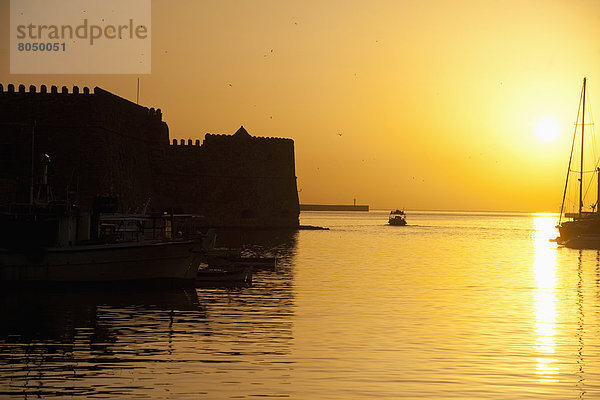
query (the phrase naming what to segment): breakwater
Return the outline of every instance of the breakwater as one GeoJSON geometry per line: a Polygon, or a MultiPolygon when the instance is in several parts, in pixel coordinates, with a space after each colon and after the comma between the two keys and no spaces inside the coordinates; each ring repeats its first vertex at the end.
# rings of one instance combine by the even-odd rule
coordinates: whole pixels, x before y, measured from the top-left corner
{"type": "Polygon", "coordinates": [[[369,205],[331,205],[309,204],[300,204],[300,211],[365,211],[369,212],[369,205]]]}

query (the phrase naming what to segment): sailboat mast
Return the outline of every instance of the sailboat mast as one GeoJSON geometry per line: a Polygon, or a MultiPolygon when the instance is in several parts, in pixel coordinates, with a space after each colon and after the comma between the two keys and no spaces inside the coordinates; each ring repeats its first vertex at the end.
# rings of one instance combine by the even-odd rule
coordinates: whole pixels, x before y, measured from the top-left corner
{"type": "Polygon", "coordinates": [[[583,204],[582,191],[583,182],[584,156],[584,137],[585,115],[585,109],[586,87],[586,79],[584,76],[583,83],[583,91],[582,116],[581,139],[581,144],[580,167],[579,190],[579,215],[581,218],[583,204]]]}
{"type": "MultiPolygon", "coordinates": [[[[565,181],[562,200],[561,204],[559,222],[560,226],[564,212],[570,175],[571,175],[571,167],[574,161],[574,151],[576,143],[576,139],[577,129],[579,121],[579,116],[581,115],[581,111],[583,100],[584,95],[585,79],[584,80],[584,86],[583,86],[580,94],[579,105],[577,111],[577,119],[576,119],[571,148],[568,165],[565,181]]],[[[599,192],[600,190],[600,182],[599,184],[599,192]]],[[[600,210],[600,204],[599,207],[600,210]]]]}

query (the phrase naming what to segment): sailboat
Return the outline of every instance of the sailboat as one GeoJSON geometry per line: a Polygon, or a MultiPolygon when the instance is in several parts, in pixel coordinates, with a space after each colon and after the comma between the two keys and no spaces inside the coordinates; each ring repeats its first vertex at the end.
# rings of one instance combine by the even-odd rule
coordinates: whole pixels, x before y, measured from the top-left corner
{"type": "Polygon", "coordinates": [[[586,97],[586,78],[584,78],[579,107],[567,173],[559,220],[557,227],[560,234],[556,241],[560,244],[567,247],[578,248],[600,248],[600,208],[598,202],[600,198],[600,169],[597,161],[594,169],[589,171],[584,171],[585,129],[586,124],[585,119],[586,97]],[[598,183],[597,190],[597,198],[595,203],[591,207],[591,211],[584,210],[584,175],[589,173],[596,174],[598,183]],[[577,212],[565,213],[565,203],[569,182],[569,178],[572,172],[578,173],[578,201],[577,212]],[[574,152],[576,149],[576,139],[579,126],[581,127],[580,136],[580,143],[579,166],[578,170],[571,170],[574,159],[574,152]]]}

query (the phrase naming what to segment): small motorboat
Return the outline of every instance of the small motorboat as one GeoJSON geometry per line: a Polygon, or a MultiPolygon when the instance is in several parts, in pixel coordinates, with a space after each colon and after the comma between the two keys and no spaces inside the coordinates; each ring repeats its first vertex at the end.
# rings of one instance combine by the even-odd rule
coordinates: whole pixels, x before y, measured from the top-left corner
{"type": "Polygon", "coordinates": [[[389,216],[388,223],[389,225],[398,226],[403,226],[407,225],[406,219],[406,215],[403,210],[396,209],[396,210],[391,211],[389,216]]]}
{"type": "Polygon", "coordinates": [[[229,267],[236,266],[241,266],[252,267],[260,269],[273,269],[277,268],[279,260],[277,257],[242,256],[242,252],[241,249],[235,249],[217,248],[205,251],[202,257],[203,262],[213,266],[229,267]]]}
{"type": "Polygon", "coordinates": [[[246,286],[252,284],[253,271],[251,267],[241,266],[231,266],[227,267],[219,266],[202,266],[197,270],[196,281],[196,287],[208,287],[231,286],[246,286]]]}

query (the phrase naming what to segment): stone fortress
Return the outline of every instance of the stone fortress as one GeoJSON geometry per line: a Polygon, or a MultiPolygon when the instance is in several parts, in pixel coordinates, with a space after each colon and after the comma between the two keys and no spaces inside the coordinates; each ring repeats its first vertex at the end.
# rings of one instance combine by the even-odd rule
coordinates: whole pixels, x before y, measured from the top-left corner
{"type": "MultiPolygon", "coordinates": [[[[88,208],[96,196],[117,196],[121,212],[169,212],[201,215],[202,225],[214,227],[297,228],[299,223],[299,206],[295,171],[294,142],[290,139],[254,137],[242,127],[233,135],[206,134],[204,140],[170,141],[168,128],[159,109],[143,107],[97,87],[92,92],[87,88],[47,87],[0,85],[0,204],[30,202],[32,175],[35,184],[40,181],[41,158],[47,153],[51,161],[49,181],[55,199],[71,199],[88,208]]],[[[38,186],[34,185],[34,197],[38,186]]]]}

